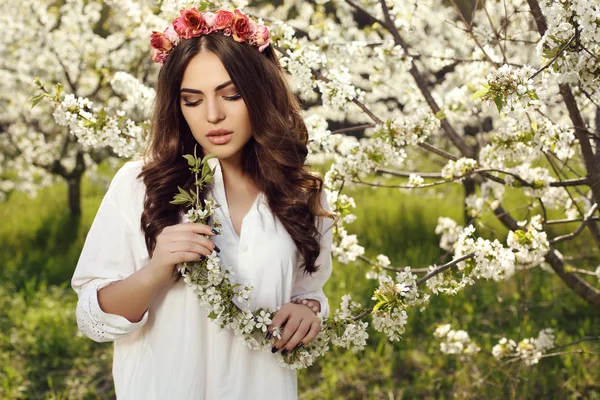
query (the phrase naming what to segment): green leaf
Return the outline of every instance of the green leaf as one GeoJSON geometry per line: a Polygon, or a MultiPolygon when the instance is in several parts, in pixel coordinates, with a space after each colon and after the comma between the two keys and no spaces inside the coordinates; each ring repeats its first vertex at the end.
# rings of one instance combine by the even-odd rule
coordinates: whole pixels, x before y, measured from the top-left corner
{"type": "Polygon", "coordinates": [[[373,307],[373,313],[375,312],[384,306],[386,303],[385,301],[381,300],[373,307]]]}
{"type": "Polygon", "coordinates": [[[494,102],[496,105],[499,112],[501,112],[501,111],[503,107],[503,100],[501,96],[499,95],[498,95],[494,97],[494,102]]]}
{"type": "Polygon", "coordinates": [[[196,165],[196,160],[194,156],[190,154],[187,154],[182,156],[188,161],[189,166],[195,167],[194,166],[196,165]]]}
{"type": "Polygon", "coordinates": [[[474,100],[484,96],[489,92],[489,87],[484,87],[476,92],[472,95],[471,100],[474,100]]]}
{"type": "Polygon", "coordinates": [[[526,92],[529,96],[531,99],[535,100],[539,100],[539,98],[536,92],[532,90],[526,92]]]}
{"type": "Polygon", "coordinates": [[[180,187],[178,186],[179,193],[175,195],[173,200],[169,202],[171,203],[169,204],[194,204],[194,198],[195,194],[193,192],[191,195],[186,191],[180,187]]]}
{"type": "Polygon", "coordinates": [[[435,114],[435,118],[438,118],[436,119],[442,120],[446,118],[446,115],[444,111],[441,110],[435,114]]]}
{"type": "Polygon", "coordinates": [[[210,172],[210,167],[208,163],[203,160],[202,175],[202,181],[210,172]]]}
{"type": "Polygon", "coordinates": [[[538,128],[538,126],[536,122],[534,120],[533,122],[532,120],[531,125],[532,130],[537,130],[538,128]]]}
{"type": "Polygon", "coordinates": [[[44,97],[43,93],[42,95],[39,95],[31,97],[30,100],[32,100],[32,110],[44,97]]]}
{"type": "Polygon", "coordinates": [[[217,314],[213,312],[211,312],[208,316],[208,318],[212,319],[216,319],[217,318],[217,314]]]}

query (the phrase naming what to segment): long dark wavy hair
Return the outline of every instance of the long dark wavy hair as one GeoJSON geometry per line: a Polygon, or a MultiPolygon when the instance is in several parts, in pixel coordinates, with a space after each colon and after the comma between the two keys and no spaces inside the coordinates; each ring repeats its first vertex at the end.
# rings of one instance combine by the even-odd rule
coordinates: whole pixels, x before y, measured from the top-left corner
{"type": "Polygon", "coordinates": [[[290,89],[275,52],[270,45],[261,52],[249,44],[235,42],[232,38],[218,32],[183,40],[172,50],[159,73],[149,141],[145,156],[145,164],[140,175],[146,185],[146,194],[141,222],[149,255],[153,254],[157,237],[165,227],[179,223],[183,207],[170,204],[178,185],[190,190],[194,179],[182,154],[191,154],[197,143],[181,111],[179,93],[184,72],[190,60],[202,50],[211,51],[219,57],[247,106],[251,123],[252,137],[242,150],[243,167],[263,193],[271,210],[292,237],[302,258],[301,266],[307,274],[317,271],[319,267],[314,264],[320,252],[320,234],[315,224],[317,217],[334,218],[334,214],[328,212],[321,207],[320,199],[323,183],[322,179],[304,169],[307,153],[308,133],[300,113],[300,104],[290,89]]]}

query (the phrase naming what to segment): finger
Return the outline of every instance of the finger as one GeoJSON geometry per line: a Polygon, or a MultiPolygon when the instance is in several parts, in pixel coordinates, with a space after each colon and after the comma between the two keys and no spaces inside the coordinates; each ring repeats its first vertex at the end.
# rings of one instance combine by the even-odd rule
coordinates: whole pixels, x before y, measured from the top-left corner
{"type": "Polygon", "coordinates": [[[212,250],[206,247],[196,243],[190,242],[172,242],[166,249],[171,253],[185,252],[196,253],[196,255],[203,255],[208,256],[212,254],[212,250]]]}
{"type": "Polygon", "coordinates": [[[278,339],[275,343],[272,351],[275,352],[283,347],[289,340],[297,330],[302,320],[299,318],[294,318],[292,317],[286,321],[282,334],[281,338],[278,339]]]}
{"type": "Polygon", "coordinates": [[[282,348],[282,354],[284,355],[295,348],[300,341],[306,337],[310,330],[312,324],[310,320],[302,320],[302,321],[294,333],[291,337],[286,343],[282,345],[281,350],[282,348]]]}
{"type": "Polygon", "coordinates": [[[310,329],[304,338],[302,338],[298,344],[296,346],[302,347],[302,346],[306,345],[315,339],[321,329],[321,326],[320,321],[317,320],[311,323],[310,329]],[[302,343],[302,345],[299,344],[302,343]]]}
{"type": "Polygon", "coordinates": [[[276,312],[276,313],[267,329],[268,330],[271,334],[274,328],[282,327],[290,316],[290,312],[288,308],[283,308],[276,312]]]}
{"type": "Polygon", "coordinates": [[[181,232],[179,231],[187,232],[191,232],[209,235],[211,236],[215,236],[215,233],[211,231],[213,228],[207,225],[199,223],[181,223],[173,226],[170,230],[174,232],[181,232]]]}
{"type": "Polygon", "coordinates": [[[200,255],[194,252],[178,252],[180,253],[176,253],[176,255],[177,259],[175,263],[188,262],[198,261],[200,259],[200,255]]]}
{"type": "Polygon", "coordinates": [[[210,249],[214,249],[215,245],[210,239],[193,232],[176,232],[169,235],[168,237],[171,242],[192,242],[197,243],[206,247],[210,249]]]}

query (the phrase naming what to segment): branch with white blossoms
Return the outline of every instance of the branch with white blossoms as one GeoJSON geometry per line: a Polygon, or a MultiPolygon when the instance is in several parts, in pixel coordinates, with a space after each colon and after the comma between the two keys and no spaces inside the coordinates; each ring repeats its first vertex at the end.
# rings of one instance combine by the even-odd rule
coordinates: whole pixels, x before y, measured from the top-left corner
{"type": "Polygon", "coordinates": [[[434,332],[433,335],[440,340],[440,349],[442,353],[450,355],[470,356],[477,353],[481,350],[470,338],[468,332],[461,330],[453,330],[450,324],[446,324],[442,325],[439,325],[434,332]]]}
{"type": "Polygon", "coordinates": [[[53,114],[54,120],[58,125],[68,127],[71,134],[75,136],[85,150],[109,147],[120,157],[128,158],[137,153],[144,142],[147,135],[148,122],[135,122],[125,116],[123,110],[116,111],[116,116],[109,114],[113,111],[106,107],[97,107],[89,99],[80,97],[76,98],[73,94],[63,94],[63,87],[60,83],[56,85],[54,95],[48,92],[38,77],[34,81],[41,93],[31,98],[33,107],[41,101],[46,100],[53,104],[55,108],[53,114]]]}
{"type": "Polygon", "coordinates": [[[519,360],[524,361],[526,365],[530,366],[538,363],[543,354],[547,353],[548,350],[554,347],[554,332],[552,328],[547,328],[540,331],[537,338],[527,338],[522,340],[517,344],[513,339],[502,338],[497,345],[493,347],[492,352],[493,356],[499,360],[505,358],[511,358],[511,362],[519,360]]]}

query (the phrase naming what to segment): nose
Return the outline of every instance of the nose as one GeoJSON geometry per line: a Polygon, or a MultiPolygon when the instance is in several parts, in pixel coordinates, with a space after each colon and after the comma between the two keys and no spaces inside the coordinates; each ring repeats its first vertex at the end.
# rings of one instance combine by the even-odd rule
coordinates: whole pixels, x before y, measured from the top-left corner
{"type": "Polygon", "coordinates": [[[206,117],[208,122],[214,124],[220,121],[225,118],[224,112],[221,107],[217,99],[213,99],[209,100],[207,98],[207,115],[206,117]]]}

